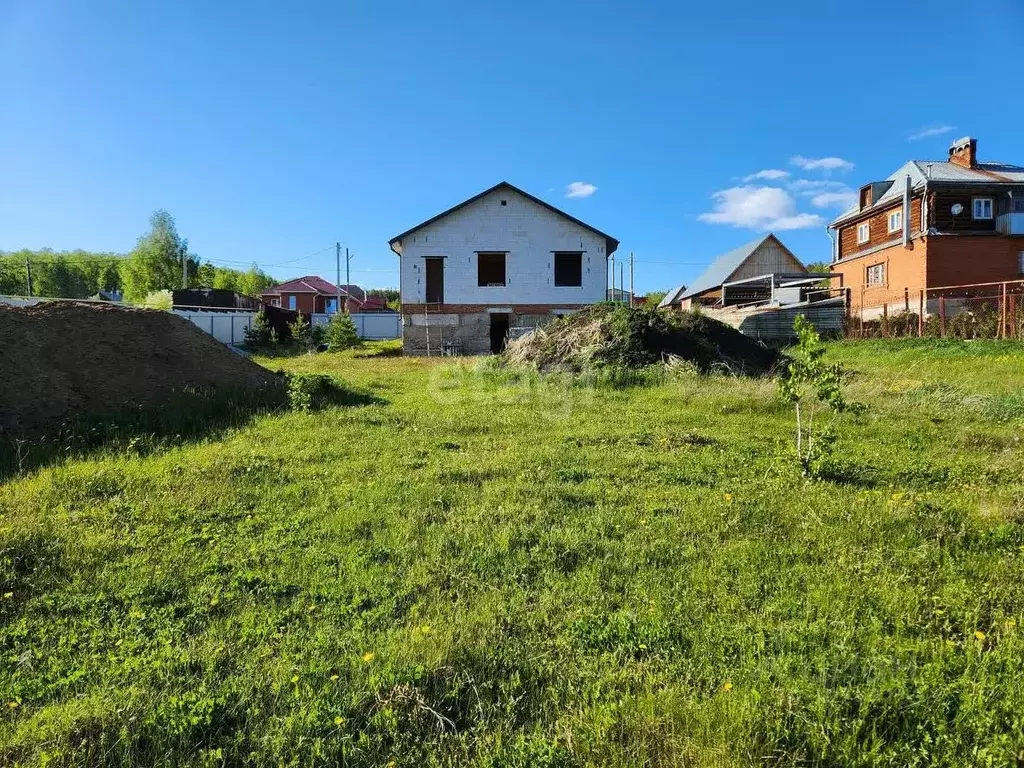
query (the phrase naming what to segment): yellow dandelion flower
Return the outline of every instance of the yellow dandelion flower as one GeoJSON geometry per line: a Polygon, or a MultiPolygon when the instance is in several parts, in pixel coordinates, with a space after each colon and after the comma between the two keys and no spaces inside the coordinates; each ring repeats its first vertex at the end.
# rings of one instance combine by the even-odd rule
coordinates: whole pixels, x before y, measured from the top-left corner
{"type": "Polygon", "coordinates": [[[7,592],[3,594],[4,599],[11,599],[13,596],[13,592],[7,592]]]}
{"type": "Polygon", "coordinates": [[[299,675],[295,674],[291,679],[292,684],[293,683],[296,683],[300,680],[299,675]]]}
{"type": "Polygon", "coordinates": [[[18,707],[19,706],[19,702],[11,700],[8,705],[10,709],[14,709],[18,707]]]}
{"type": "Polygon", "coordinates": [[[733,685],[731,681],[726,681],[723,686],[723,690],[726,692],[732,691],[733,685]]]}
{"type": "Polygon", "coordinates": [[[727,503],[731,503],[733,500],[733,494],[729,493],[725,493],[724,495],[724,499],[727,503]]]}
{"type": "Polygon", "coordinates": [[[426,624],[419,627],[419,631],[424,634],[430,634],[431,630],[431,629],[430,625],[426,624]]]}
{"type": "Polygon", "coordinates": [[[334,724],[338,726],[342,725],[344,722],[344,718],[343,718],[339,716],[334,719],[334,724]]]}
{"type": "Polygon", "coordinates": [[[339,675],[335,674],[330,676],[330,680],[332,681],[336,681],[339,679],[339,675]]]}
{"type": "Polygon", "coordinates": [[[1011,618],[1006,622],[1006,626],[1011,629],[1013,629],[1016,625],[1016,620],[1011,618]]]}
{"type": "Polygon", "coordinates": [[[975,638],[979,641],[983,641],[984,640],[986,636],[985,635],[982,631],[978,630],[974,633],[975,638]]]}
{"type": "Polygon", "coordinates": [[[362,660],[367,663],[372,662],[375,657],[374,653],[368,651],[362,655],[362,660]]]}

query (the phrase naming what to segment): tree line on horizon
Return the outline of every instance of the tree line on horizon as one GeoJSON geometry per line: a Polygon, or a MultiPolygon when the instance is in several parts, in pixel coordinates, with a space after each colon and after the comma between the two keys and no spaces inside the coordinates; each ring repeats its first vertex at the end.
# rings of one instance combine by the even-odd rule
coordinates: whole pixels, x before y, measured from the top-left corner
{"type": "Polygon", "coordinates": [[[158,210],[150,218],[150,229],[138,239],[135,247],[129,254],[99,253],[80,250],[58,252],[47,249],[36,251],[25,249],[13,252],[0,252],[0,294],[40,296],[54,298],[88,298],[100,291],[121,291],[128,302],[141,304],[153,292],[183,288],[207,287],[231,290],[254,297],[278,282],[254,265],[245,271],[214,265],[189,252],[187,240],[179,236],[174,219],[166,211],[158,210]],[[29,271],[31,275],[31,291],[29,295],[29,271]],[[183,260],[187,266],[183,276],[183,260]]]}

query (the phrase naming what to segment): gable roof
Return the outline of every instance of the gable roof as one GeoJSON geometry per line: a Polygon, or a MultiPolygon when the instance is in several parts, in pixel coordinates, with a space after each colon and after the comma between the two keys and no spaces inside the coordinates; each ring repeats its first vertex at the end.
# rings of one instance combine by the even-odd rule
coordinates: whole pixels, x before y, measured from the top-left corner
{"type": "Polygon", "coordinates": [[[728,280],[731,275],[766,242],[773,240],[787,253],[799,263],[802,263],[772,232],[720,255],[689,285],[681,285],[668,293],[659,304],[659,307],[666,307],[718,287],[728,280]]]}
{"type": "Polygon", "coordinates": [[[887,191],[869,206],[862,209],[857,204],[838,216],[831,222],[830,227],[834,227],[852,218],[877,210],[902,199],[905,185],[901,183],[909,174],[913,191],[919,191],[928,183],[974,184],[988,186],[1003,184],[1017,184],[1024,183],[1024,167],[1001,163],[977,163],[975,168],[969,168],[947,161],[911,160],[902,166],[884,181],[891,183],[887,191]]]}
{"type": "Polygon", "coordinates": [[[260,295],[278,295],[283,292],[296,293],[314,293],[335,296],[338,292],[338,288],[333,284],[317,276],[305,276],[281,283],[266,290],[260,295]]]}
{"type": "Polygon", "coordinates": [[[606,243],[606,257],[615,252],[619,245],[619,241],[546,202],[503,180],[497,184],[390,239],[388,244],[394,252],[400,255],[400,251],[395,249],[395,244],[411,234],[500,189],[507,189],[520,195],[605,239],[606,243]]]}
{"type": "Polygon", "coordinates": [[[367,300],[366,291],[359,286],[352,284],[341,284],[338,287],[345,296],[355,299],[356,301],[363,302],[367,300]]]}

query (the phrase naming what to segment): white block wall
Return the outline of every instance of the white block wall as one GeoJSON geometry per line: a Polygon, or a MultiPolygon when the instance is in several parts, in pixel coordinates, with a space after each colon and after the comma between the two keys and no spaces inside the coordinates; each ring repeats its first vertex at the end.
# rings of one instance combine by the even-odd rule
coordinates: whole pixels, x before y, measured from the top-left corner
{"type": "Polygon", "coordinates": [[[401,244],[401,299],[406,305],[425,302],[425,256],[444,256],[444,303],[501,306],[521,304],[581,304],[602,301],[606,298],[607,275],[606,244],[604,238],[507,188],[500,189],[405,237],[401,244]],[[583,251],[582,287],[554,286],[554,251],[583,251]],[[506,251],[506,285],[502,287],[478,286],[477,252],[506,251]]]}

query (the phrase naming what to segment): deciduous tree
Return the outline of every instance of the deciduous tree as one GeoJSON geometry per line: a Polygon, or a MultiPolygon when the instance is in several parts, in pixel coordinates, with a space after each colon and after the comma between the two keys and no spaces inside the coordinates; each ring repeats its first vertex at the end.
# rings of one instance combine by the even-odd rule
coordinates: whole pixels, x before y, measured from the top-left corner
{"type": "Polygon", "coordinates": [[[182,286],[182,261],[188,257],[187,241],[178,234],[174,219],[166,211],[158,210],[150,217],[150,230],[138,240],[137,244],[125,262],[122,276],[126,299],[136,303],[144,301],[147,295],[154,291],[177,288],[182,286]]]}

